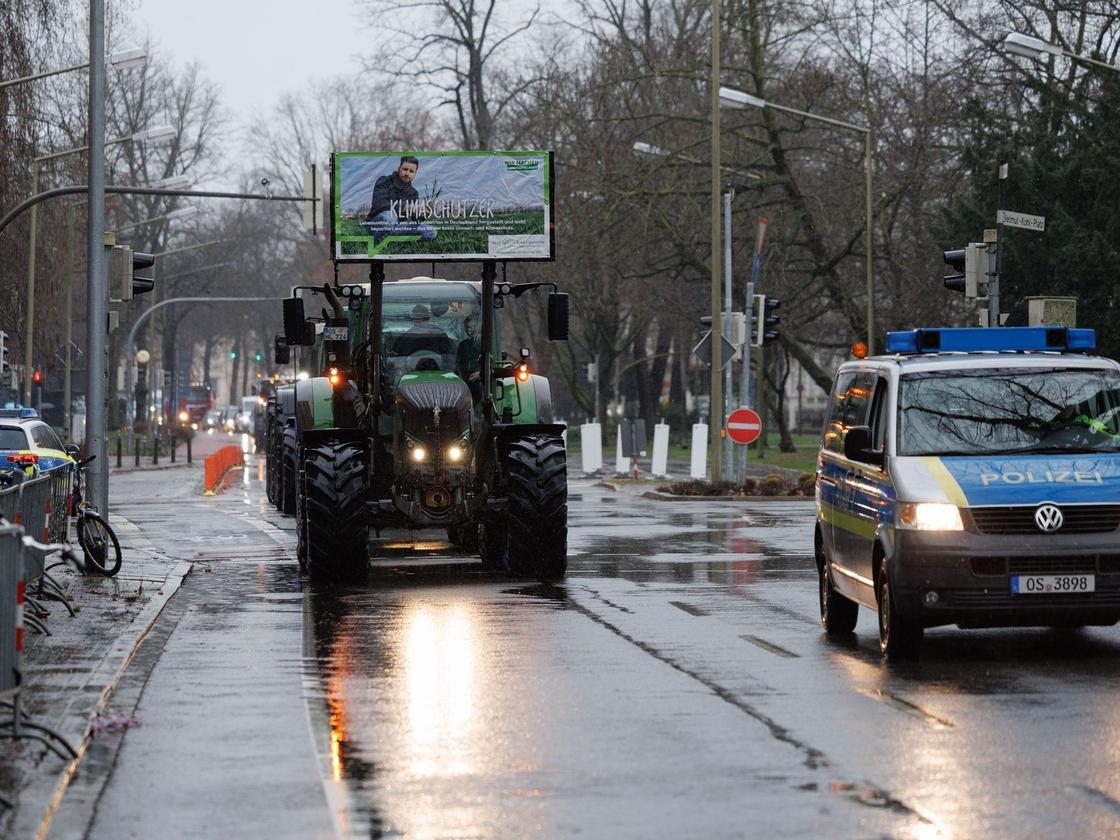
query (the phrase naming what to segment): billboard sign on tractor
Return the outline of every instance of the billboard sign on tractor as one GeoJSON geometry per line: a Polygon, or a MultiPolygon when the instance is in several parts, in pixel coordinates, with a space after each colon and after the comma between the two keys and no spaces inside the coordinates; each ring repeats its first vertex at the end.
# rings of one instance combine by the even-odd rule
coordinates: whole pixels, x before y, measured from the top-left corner
{"type": "Polygon", "coordinates": [[[553,259],[552,158],[550,151],[477,152],[377,152],[335,153],[332,158],[332,254],[336,261],[372,262],[377,261],[549,260],[553,259]]]}

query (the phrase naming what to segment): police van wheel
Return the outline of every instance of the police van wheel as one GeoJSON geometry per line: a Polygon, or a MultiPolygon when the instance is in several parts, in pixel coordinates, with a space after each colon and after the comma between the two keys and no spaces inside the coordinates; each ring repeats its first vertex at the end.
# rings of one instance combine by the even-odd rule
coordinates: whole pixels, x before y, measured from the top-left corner
{"type": "Polygon", "coordinates": [[[889,659],[903,659],[915,656],[919,650],[923,635],[923,628],[907,620],[900,614],[897,603],[893,597],[886,559],[881,564],[877,586],[878,620],[881,652],[889,659]]]}
{"type": "Polygon", "coordinates": [[[859,605],[837,592],[832,583],[827,557],[819,563],[819,577],[820,611],[821,623],[826,633],[830,636],[846,635],[852,633],[857,623],[859,605]]]}

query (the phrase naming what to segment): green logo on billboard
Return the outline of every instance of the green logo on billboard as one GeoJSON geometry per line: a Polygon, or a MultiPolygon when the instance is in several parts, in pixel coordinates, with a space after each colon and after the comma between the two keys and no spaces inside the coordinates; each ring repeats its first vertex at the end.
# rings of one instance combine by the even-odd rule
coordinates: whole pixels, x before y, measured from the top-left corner
{"type": "Polygon", "coordinates": [[[523,172],[536,171],[541,167],[541,159],[508,159],[504,161],[506,171],[523,172]]]}

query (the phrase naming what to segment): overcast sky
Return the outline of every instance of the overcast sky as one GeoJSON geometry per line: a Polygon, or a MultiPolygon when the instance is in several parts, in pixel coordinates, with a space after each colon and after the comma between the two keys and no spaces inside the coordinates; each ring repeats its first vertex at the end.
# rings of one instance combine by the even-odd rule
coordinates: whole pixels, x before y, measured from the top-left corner
{"type": "Polygon", "coordinates": [[[240,127],[247,124],[254,114],[264,115],[284,91],[304,91],[310,80],[360,71],[359,53],[371,51],[372,32],[362,24],[355,0],[202,0],[136,0],[133,22],[139,31],[149,30],[161,51],[169,53],[178,64],[198,60],[205,75],[221,87],[225,104],[233,113],[240,127]]]}

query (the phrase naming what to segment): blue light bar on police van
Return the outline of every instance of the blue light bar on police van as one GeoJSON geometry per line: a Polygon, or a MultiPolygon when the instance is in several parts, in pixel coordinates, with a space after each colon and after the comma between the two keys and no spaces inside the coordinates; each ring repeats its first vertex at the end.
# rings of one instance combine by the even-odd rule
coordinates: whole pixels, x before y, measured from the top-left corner
{"type": "Polygon", "coordinates": [[[1095,330],[1088,328],[1045,327],[1012,327],[990,328],[926,328],[907,331],[891,332],[887,333],[886,352],[890,354],[910,354],[948,352],[1019,351],[1073,351],[1088,352],[1096,349],[1095,330]]]}

